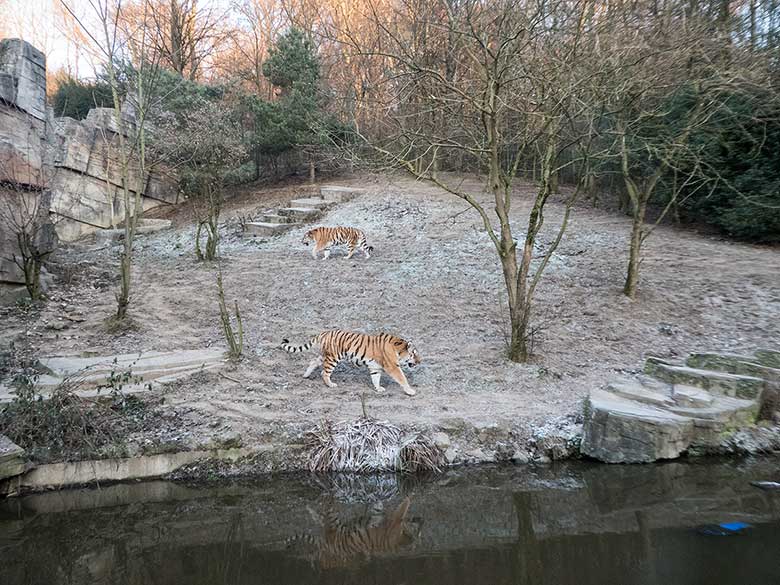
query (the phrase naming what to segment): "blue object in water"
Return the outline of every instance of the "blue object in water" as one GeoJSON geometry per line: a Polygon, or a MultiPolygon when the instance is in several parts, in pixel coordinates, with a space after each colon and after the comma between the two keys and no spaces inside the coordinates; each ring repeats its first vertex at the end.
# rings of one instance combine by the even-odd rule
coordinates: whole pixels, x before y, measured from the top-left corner
{"type": "Polygon", "coordinates": [[[731,522],[727,523],[700,526],[697,531],[702,534],[716,536],[726,536],[740,533],[744,530],[751,527],[751,525],[743,522],[731,522]]]}

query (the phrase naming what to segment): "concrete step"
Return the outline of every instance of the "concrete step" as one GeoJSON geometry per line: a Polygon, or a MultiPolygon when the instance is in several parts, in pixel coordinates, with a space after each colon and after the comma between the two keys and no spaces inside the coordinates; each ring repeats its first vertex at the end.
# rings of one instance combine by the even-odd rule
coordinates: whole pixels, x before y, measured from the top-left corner
{"type": "Polygon", "coordinates": [[[295,224],[292,222],[282,223],[260,222],[249,222],[245,224],[244,236],[249,237],[268,237],[278,235],[292,228],[295,224]]]}
{"type": "Polygon", "coordinates": [[[352,200],[357,196],[365,193],[365,190],[360,188],[340,186],[332,185],[327,186],[321,186],[320,191],[321,195],[325,200],[337,202],[344,202],[352,200]]]}
{"type": "Polygon", "coordinates": [[[297,221],[310,221],[317,218],[322,214],[321,210],[314,208],[305,208],[290,207],[288,208],[280,208],[277,213],[279,214],[297,221]]]}
{"type": "Polygon", "coordinates": [[[336,204],[338,202],[331,200],[327,200],[320,198],[304,198],[300,199],[295,199],[291,201],[289,206],[293,208],[305,208],[326,209],[336,204]]]}
{"type": "Polygon", "coordinates": [[[714,394],[719,394],[739,398],[755,400],[759,398],[765,386],[765,381],[761,378],[700,369],[671,364],[660,359],[651,357],[646,360],[644,372],[670,384],[693,386],[706,390],[714,394]]]}
{"type": "Polygon", "coordinates": [[[262,223],[273,223],[277,224],[292,223],[298,223],[294,218],[281,215],[274,213],[265,213],[265,214],[258,216],[255,221],[262,223]]]}

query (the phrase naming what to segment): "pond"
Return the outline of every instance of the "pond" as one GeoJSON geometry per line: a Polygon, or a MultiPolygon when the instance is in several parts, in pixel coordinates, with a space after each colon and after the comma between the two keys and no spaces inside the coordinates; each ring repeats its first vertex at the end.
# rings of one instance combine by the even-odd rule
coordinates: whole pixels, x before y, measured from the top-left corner
{"type": "Polygon", "coordinates": [[[156,482],[46,493],[0,502],[0,582],[4,585],[180,584],[184,585],[346,583],[363,584],[576,585],[691,584],[775,585],[780,583],[780,492],[751,487],[750,480],[780,480],[780,459],[755,459],[723,462],[703,461],[641,466],[610,466],[577,462],[543,466],[505,466],[452,470],[434,477],[418,478],[393,476],[301,476],[203,486],[156,482]]]}

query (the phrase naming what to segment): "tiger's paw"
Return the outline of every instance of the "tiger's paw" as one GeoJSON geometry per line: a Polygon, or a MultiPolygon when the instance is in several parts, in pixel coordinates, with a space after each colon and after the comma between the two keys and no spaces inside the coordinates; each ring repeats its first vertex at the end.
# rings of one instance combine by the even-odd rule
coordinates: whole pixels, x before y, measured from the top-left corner
{"type": "Polygon", "coordinates": [[[331,382],[326,382],[326,385],[331,388],[336,388],[339,386],[335,383],[331,382]]]}
{"type": "Polygon", "coordinates": [[[386,391],[386,388],[382,386],[378,386],[380,387],[376,387],[375,390],[378,393],[382,393],[386,391]]]}
{"type": "Polygon", "coordinates": [[[405,394],[409,396],[413,396],[416,395],[416,390],[415,390],[409,386],[403,387],[403,389],[405,394]]]}

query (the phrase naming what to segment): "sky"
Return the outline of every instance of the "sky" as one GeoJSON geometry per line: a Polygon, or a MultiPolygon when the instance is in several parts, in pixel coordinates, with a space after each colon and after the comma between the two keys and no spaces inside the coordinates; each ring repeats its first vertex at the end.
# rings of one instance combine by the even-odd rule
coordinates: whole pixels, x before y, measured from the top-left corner
{"type": "MultiPolygon", "coordinates": [[[[72,75],[83,78],[93,78],[100,60],[91,48],[88,38],[68,14],[64,8],[62,0],[0,0],[0,38],[9,37],[22,38],[43,52],[47,59],[47,68],[50,72],[63,69],[72,75]]],[[[95,12],[90,0],[63,0],[67,5],[85,26],[93,30],[96,24],[95,12]]],[[[232,0],[200,0],[199,6],[213,6],[223,8],[230,6],[232,0]]],[[[95,0],[103,4],[107,0],[95,0]]]]}

